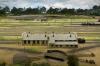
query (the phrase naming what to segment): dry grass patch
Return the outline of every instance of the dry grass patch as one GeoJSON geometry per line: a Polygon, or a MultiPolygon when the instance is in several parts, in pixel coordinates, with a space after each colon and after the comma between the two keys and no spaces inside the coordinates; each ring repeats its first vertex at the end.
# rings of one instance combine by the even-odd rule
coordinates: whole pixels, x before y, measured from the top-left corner
{"type": "Polygon", "coordinates": [[[19,52],[15,51],[11,51],[5,50],[0,50],[0,61],[2,62],[3,61],[7,63],[7,64],[12,63],[12,61],[13,55],[14,55],[19,52]]]}

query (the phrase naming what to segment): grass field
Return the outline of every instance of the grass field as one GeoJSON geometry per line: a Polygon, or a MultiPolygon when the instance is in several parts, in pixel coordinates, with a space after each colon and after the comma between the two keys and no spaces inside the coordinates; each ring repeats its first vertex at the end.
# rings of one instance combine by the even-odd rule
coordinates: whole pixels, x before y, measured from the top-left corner
{"type": "MultiPolygon", "coordinates": [[[[58,33],[62,33],[75,32],[79,35],[77,36],[84,38],[89,41],[100,41],[100,27],[98,26],[72,26],[72,24],[79,24],[85,22],[96,22],[97,20],[98,19],[89,18],[85,17],[87,18],[79,18],[81,17],[74,18],[76,17],[72,18],[72,16],[70,20],[69,18],[64,19],[66,18],[60,19],[54,19],[44,22],[39,21],[25,20],[17,20],[4,18],[0,18],[0,41],[6,41],[10,40],[11,41],[15,41],[13,40],[17,41],[21,40],[21,33],[24,32],[30,32],[34,34],[35,33],[46,33],[44,32],[51,33],[53,32],[58,33]]],[[[7,47],[21,49],[25,49],[29,51],[36,52],[46,52],[47,49],[51,49],[50,48],[42,46],[43,47],[39,46],[26,46],[18,45],[11,43],[13,44],[0,44],[0,47],[7,47]]],[[[12,62],[11,61],[11,57],[12,58],[14,54],[19,53],[19,51],[14,51],[4,50],[0,49],[0,60],[9,61],[8,63],[12,62]]],[[[95,59],[97,64],[97,66],[100,66],[99,62],[100,62],[99,58],[100,58],[99,56],[100,54],[99,52],[100,48],[93,48],[95,49],[91,49],[90,51],[95,53],[96,55],[95,59]]],[[[57,49],[62,50],[67,52],[67,51],[71,49],[67,48],[51,48],[53,49],[57,49]]],[[[59,65],[55,65],[55,64],[59,63],[54,62],[54,65],[55,66],[59,66],[63,65],[63,66],[66,64],[64,63],[60,63],[59,65]]],[[[81,66],[89,66],[91,65],[84,63],[86,64],[82,63],[81,62],[81,66]]],[[[85,44],[87,45],[81,45],[80,47],[90,46],[90,44],[85,44]]],[[[52,62],[51,66],[53,64],[52,62]]],[[[91,45],[92,47],[92,44],[91,45]]]]}
{"type": "MultiPolygon", "coordinates": [[[[15,45],[15,44],[0,44],[0,47],[17,48],[17,49],[27,49],[27,50],[32,50],[34,54],[34,52],[46,52],[47,49],[48,49],[46,46],[21,46],[21,45],[15,45]],[[43,49],[41,50],[41,49],[43,49]]],[[[0,49],[0,52],[1,54],[0,54],[0,60],[2,60],[2,61],[6,61],[8,64],[12,63],[12,59],[14,54],[15,55],[16,53],[24,53],[19,51],[10,51],[5,49],[4,51],[3,49],[0,49]],[[8,62],[8,61],[10,61],[8,62]]],[[[96,57],[94,57],[97,66],[99,66],[100,64],[99,64],[100,59],[98,59],[99,58],[99,55],[100,55],[99,50],[100,50],[100,48],[93,48],[93,49],[85,50],[85,52],[88,52],[89,51],[89,52],[93,52],[94,54],[96,54],[96,57]]],[[[58,61],[49,61],[50,64],[54,66],[60,66],[60,65],[63,65],[63,63],[64,63],[64,66],[66,66],[66,63],[65,62],[58,62],[58,61]],[[56,64],[55,64],[56,63],[56,64]],[[59,64],[58,63],[59,63],[59,64]]],[[[64,48],[62,49],[62,48],[54,48],[54,49],[58,49],[66,52],[72,49],[71,48],[64,48]]],[[[88,66],[89,65],[90,66],[91,65],[91,66],[95,66],[95,65],[87,64],[87,63],[80,63],[80,66],[88,66]]],[[[90,44],[80,45],[80,49],[81,47],[90,46],[90,44]]],[[[91,46],[96,44],[91,44],[91,46]]],[[[35,54],[35,56],[39,56],[35,54]]],[[[88,57],[85,58],[88,59],[88,57]]],[[[34,55],[32,55],[34,57],[34,55]]],[[[50,48],[49,48],[50,49],[50,48]]],[[[51,48],[52,49],[52,48],[51,48]]],[[[83,53],[83,52],[82,53],[83,53]]],[[[90,58],[91,59],[91,58],[90,58]]]]}
{"type": "Polygon", "coordinates": [[[64,25],[68,25],[76,23],[89,22],[95,22],[98,20],[96,19],[88,18],[72,19],[66,18],[68,19],[63,18],[65,19],[55,19],[44,22],[36,21],[28,20],[24,21],[26,20],[20,20],[8,19],[2,18],[4,19],[0,19],[0,40],[20,40],[21,38],[21,33],[24,32],[38,33],[42,33],[46,32],[51,33],[51,32],[60,33],[75,32],[79,33],[78,34],[78,36],[86,38],[88,40],[93,40],[97,39],[95,40],[100,40],[99,35],[100,37],[100,31],[99,33],[100,28],[98,27],[92,27],[94,26],[90,27],[87,26],[83,27],[85,26],[76,27],[74,26],[64,27],[64,25]],[[77,29],[79,30],[76,30],[77,29]],[[88,33],[89,32],[91,33],[88,33]],[[93,33],[94,32],[96,33],[93,33]]]}

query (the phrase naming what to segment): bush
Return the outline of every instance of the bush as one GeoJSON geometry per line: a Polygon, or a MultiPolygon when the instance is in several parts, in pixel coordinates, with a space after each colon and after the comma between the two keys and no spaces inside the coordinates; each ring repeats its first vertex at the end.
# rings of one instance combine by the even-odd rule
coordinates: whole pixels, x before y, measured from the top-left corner
{"type": "Polygon", "coordinates": [[[68,65],[69,66],[79,66],[79,61],[77,56],[73,55],[69,55],[67,59],[68,59],[68,63],[67,61],[68,65]]]}
{"type": "Polygon", "coordinates": [[[78,38],[78,43],[85,43],[87,41],[83,38],[78,38]]]}
{"type": "Polygon", "coordinates": [[[32,66],[50,66],[50,64],[48,63],[33,63],[32,66]]]}
{"type": "Polygon", "coordinates": [[[31,59],[25,54],[16,54],[15,56],[14,54],[13,60],[13,64],[20,64],[22,66],[30,66],[31,62],[31,59]]]}
{"type": "Polygon", "coordinates": [[[100,22],[100,19],[97,21],[100,22]]]}
{"type": "Polygon", "coordinates": [[[0,63],[0,66],[6,66],[6,64],[7,63],[4,62],[0,63]]]}

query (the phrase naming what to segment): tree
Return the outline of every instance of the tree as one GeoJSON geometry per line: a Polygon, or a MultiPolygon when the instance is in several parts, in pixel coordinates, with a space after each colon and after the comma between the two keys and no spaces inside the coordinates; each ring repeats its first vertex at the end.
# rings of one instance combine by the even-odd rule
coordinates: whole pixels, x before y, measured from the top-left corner
{"type": "Polygon", "coordinates": [[[11,9],[11,13],[14,15],[20,15],[24,14],[24,9],[22,8],[18,8],[14,7],[11,9]]]}
{"type": "Polygon", "coordinates": [[[75,9],[68,9],[67,14],[72,15],[76,14],[75,13],[75,9]]]}
{"type": "Polygon", "coordinates": [[[100,6],[95,5],[95,7],[94,5],[91,11],[90,10],[91,14],[91,15],[100,16],[100,6]]]}
{"type": "Polygon", "coordinates": [[[0,63],[0,66],[6,66],[6,64],[7,63],[4,62],[0,63]]]}
{"type": "Polygon", "coordinates": [[[62,14],[68,14],[68,9],[67,8],[63,8],[60,12],[62,14]]]}
{"type": "Polygon", "coordinates": [[[2,7],[0,5],[0,11],[2,7]]]}
{"type": "Polygon", "coordinates": [[[15,8],[14,6],[11,10],[11,13],[14,15],[18,15],[17,10],[16,6],[15,8]]]}
{"type": "Polygon", "coordinates": [[[20,15],[24,14],[24,9],[22,8],[18,8],[17,11],[18,14],[20,15]]]}
{"type": "Polygon", "coordinates": [[[94,5],[92,9],[99,9],[99,6],[95,5],[94,5]]]}
{"type": "Polygon", "coordinates": [[[1,7],[0,8],[0,16],[5,16],[9,13],[10,14],[17,15],[21,15],[26,14],[24,15],[31,14],[45,14],[43,13],[48,14],[55,14],[68,15],[87,15],[92,16],[90,15],[96,16],[100,16],[100,5],[98,6],[99,5],[95,5],[90,9],[80,9],[82,8],[77,9],[69,8],[71,9],[65,8],[56,8],[50,7],[47,11],[46,7],[40,7],[42,8],[38,7],[36,8],[32,8],[30,7],[25,9],[23,8],[19,8],[13,7],[10,12],[10,8],[7,6],[3,7],[5,8],[1,7]]]}
{"type": "Polygon", "coordinates": [[[50,7],[47,12],[49,14],[53,14],[53,9],[54,8],[50,7]]]}
{"type": "Polygon", "coordinates": [[[8,12],[10,12],[10,8],[7,6],[2,9],[7,13],[8,12]]]}
{"type": "Polygon", "coordinates": [[[41,9],[40,7],[40,12],[41,14],[46,13],[46,9],[47,8],[43,7],[41,9]]]}
{"type": "Polygon", "coordinates": [[[1,7],[0,12],[0,16],[5,16],[7,14],[5,12],[1,7]]]}
{"type": "Polygon", "coordinates": [[[10,14],[10,10],[8,6],[7,6],[3,8],[1,6],[0,9],[0,16],[6,16],[9,12],[10,14]]]}
{"type": "Polygon", "coordinates": [[[33,8],[33,14],[40,14],[40,12],[39,7],[37,8],[33,8]]]}
{"type": "Polygon", "coordinates": [[[60,9],[59,8],[55,8],[54,10],[54,14],[59,14],[60,13],[60,9]]]}
{"type": "Polygon", "coordinates": [[[80,9],[77,9],[76,13],[77,11],[77,15],[84,15],[84,10],[79,8],[80,9]]]}
{"type": "Polygon", "coordinates": [[[26,14],[40,14],[40,12],[39,8],[32,8],[31,7],[27,8],[24,12],[26,14]]]}
{"type": "Polygon", "coordinates": [[[30,7],[26,9],[24,13],[27,14],[32,14],[33,12],[32,8],[30,7]]]}
{"type": "Polygon", "coordinates": [[[69,55],[67,59],[68,59],[68,66],[79,66],[79,61],[77,56],[73,55],[69,55]]]}
{"type": "Polygon", "coordinates": [[[83,38],[78,38],[78,43],[85,43],[87,41],[83,38]]]}

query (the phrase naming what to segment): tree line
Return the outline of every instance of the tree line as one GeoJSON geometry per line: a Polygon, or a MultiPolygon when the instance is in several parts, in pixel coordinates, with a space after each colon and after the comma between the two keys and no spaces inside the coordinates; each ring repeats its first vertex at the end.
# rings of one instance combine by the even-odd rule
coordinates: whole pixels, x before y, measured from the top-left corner
{"type": "Polygon", "coordinates": [[[32,8],[31,7],[27,8],[21,8],[13,7],[11,10],[8,6],[2,7],[0,7],[0,16],[13,15],[28,15],[32,14],[30,15],[35,14],[53,14],[66,15],[86,15],[90,16],[88,15],[100,16],[100,6],[94,5],[96,6],[94,6],[90,9],[79,9],[81,8],[77,9],[73,9],[75,8],[70,9],[66,8],[56,8],[50,7],[48,10],[46,7],[42,7],[32,8]]]}

